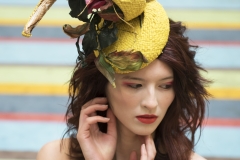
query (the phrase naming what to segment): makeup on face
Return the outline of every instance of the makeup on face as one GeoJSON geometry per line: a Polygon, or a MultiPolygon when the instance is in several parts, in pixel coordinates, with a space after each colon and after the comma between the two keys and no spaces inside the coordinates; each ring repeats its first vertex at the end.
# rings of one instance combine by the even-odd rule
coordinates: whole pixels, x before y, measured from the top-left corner
{"type": "MultiPolygon", "coordinates": [[[[142,82],[137,82],[135,79],[135,81],[131,79],[129,80],[123,80],[122,85],[125,86],[132,88],[137,89],[143,86],[145,84],[142,82]]],[[[171,81],[167,82],[162,82],[164,83],[160,82],[162,83],[157,87],[160,87],[164,89],[168,89],[172,87],[173,82],[173,78],[168,78],[167,81],[168,79],[171,81]]]]}
{"type": "Polygon", "coordinates": [[[154,123],[158,117],[159,116],[146,114],[144,115],[140,115],[135,117],[142,123],[147,124],[149,124],[154,123]]]}
{"type": "Polygon", "coordinates": [[[175,95],[173,88],[174,76],[171,68],[164,63],[158,60],[156,60],[146,67],[138,71],[126,74],[115,74],[117,88],[113,88],[111,84],[108,84],[107,91],[107,96],[110,105],[114,114],[119,122],[118,125],[119,130],[125,130],[126,132],[133,133],[139,135],[148,135],[154,132],[157,127],[161,122],[169,107],[173,100],[175,95]]]}

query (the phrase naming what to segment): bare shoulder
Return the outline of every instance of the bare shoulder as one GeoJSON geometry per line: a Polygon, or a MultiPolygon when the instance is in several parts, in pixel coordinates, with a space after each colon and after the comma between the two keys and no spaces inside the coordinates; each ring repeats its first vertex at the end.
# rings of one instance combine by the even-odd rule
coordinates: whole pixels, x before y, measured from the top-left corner
{"type": "Polygon", "coordinates": [[[69,140],[68,139],[64,139],[61,148],[61,140],[56,140],[48,143],[43,146],[38,153],[37,158],[37,160],[50,160],[54,159],[63,160],[69,160],[68,155],[67,157],[68,151],[69,140]]]}
{"type": "Polygon", "coordinates": [[[193,152],[192,151],[191,160],[206,160],[206,159],[197,154],[193,152]]]}

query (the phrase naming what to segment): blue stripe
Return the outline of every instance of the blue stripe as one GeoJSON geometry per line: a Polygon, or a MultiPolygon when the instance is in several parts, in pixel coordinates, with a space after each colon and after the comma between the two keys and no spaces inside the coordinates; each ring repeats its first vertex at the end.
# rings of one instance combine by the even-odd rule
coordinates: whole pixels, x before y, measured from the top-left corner
{"type": "MultiPolygon", "coordinates": [[[[240,135],[240,128],[222,127],[205,127],[203,131],[201,137],[201,138],[196,147],[196,152],[206,157],[233,158],[240,158],[240,135]]],[[[199,131],[197,134],[196,138],[199,134],[199,131]]]]}
{"type": "Polygon", "coordinates": [[[32,42],[28,43],[22,42],[1,42],[0,47],[1,52],[0,53],[0,63],[3,64],[30,64],[51,65],[74,65],[78,54],[77,55],[77,50],[75,46],[75,42],[71,43],[49,42],[32,42]]]}
{"type": "Polygon", "coordinates": [[[23,122],[15,121],[0,121],[0,128],[2,129],[0,133],[0,150],[9,151],[37,151],[45,144],[50,141],[58,139],[61,139],[65,129],[65,124],[63,123],[51,122],[27,122],[21,121],[23,122]]]}
{"type": "MultiPolygon", "coordinates": [[[[53,140],[60,139],[64,133],[65,127],[64,123],[42,122],[29,122],[7,121],[0,121],[0,128],[5,129],[0,132],[0,150],[11,151],[37,151],[46,143],[53,140]]],[[[223,157],[234,158],[240,158],[240,154],[239,150],[240,146],[240,128],[224,127],[206,127],[203,131],[202,137],[196,147],[196,152],[205,157],[220,157],[225,158],[223,157]]]]}
{"type": "MultiPolygon", "coordinates": [[[[13,5],[18,6],[20,5],[21,6],[36,6],[39,2],[41,0],[25,0],[21,1],[15,0],[0,0],[0,5],[10,5],[15,6],[13,5]]],[[[67,8],[68,4],[68,1],[66,0],[56,0],[56,3],[55,1],[54,6],[66,6],[67,8]]]]}
{"type": "Polygon", "coordinates": [[[203,65],[203,67],[208,68],[231,69],[229,68],[238,69],[236,68],[240,69],[240,61],[239,63],[240,55],[240,46],[212,46],[208,45],[210,46],[201,46],[201,47],[196,55],[196,61],[203,65]]]}
{"type": "MultiPolygon", "coordinates": [[[[28,64],[51,65],[74,65],[78,54],[75,45],[75,41],[69,43],[51,42],[29,42],[31,43],[23,42],[17,42],[15,41],[11,42],[0,42],[0,64],[28,64]]],[[[235,68],[233,69],[240,68],[239,58],[240,60],[240,46],[212,46],[202,46],[198,52],[196,56],[196,61],[203,65],[203,67],[208,68],[224,68],[228,69],[235,68]]]]}
{"type": "MultiPolygon", "coordinates": [[[[169,8],[191,8],[191,9],[195,8],[203,9],[201,8],[218,9],[240,9],[240,1],[238,0],[230,0],[232,1],[226,0],[221,0],[221,2],[218,1],[220,0],[200,0],[202,1],[196,0],[190,0],[192,1],[186,0],[177,1],[175,0],[158,0],[164,7],[169,8]]],[[[12,0],[0,0],[0,5],[18,5],[22,6],[27,5],[34,6],[38,4],[38,0],[26,0],[22,1],[12,0]]],[[[55,6],[64,6],[68,7],[68,2],[65,0],[57,0],[54,5],[55,6]]]]}
{"type": "Polygon", "coordinates": [[[240,1],[238,0],[230,0],[232,1],[226,0],[220,0],[222,1],[216,0],[181,0],[180,1],[174,0],[157,0],[164,6],[162,7],[169,8],[181,8],[198,9],[234,9],[239,10],[240,8],[240,1]]]}

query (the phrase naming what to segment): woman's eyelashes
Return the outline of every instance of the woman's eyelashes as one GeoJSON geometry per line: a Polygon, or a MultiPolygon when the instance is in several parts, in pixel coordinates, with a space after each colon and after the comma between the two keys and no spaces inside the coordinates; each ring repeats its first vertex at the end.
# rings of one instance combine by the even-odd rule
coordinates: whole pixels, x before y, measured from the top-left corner
{"type": "Polygon", "coordinates": [[[129,83],[125,83],[125,85],[131,88],[137,89],[138,88],[142,87],[142,84],[129,83]]]}
{"type": "Polygon", "coordinates": [[[159,86],[164,89],[169,89],[173,86],[172,85],[167,84],[159,86]]]}
{"type": "Polygon", "coordinates": [[[174,82],[169,82],[167,83],[159,86],[164,89],[168,89],[172,88],[172,83],[174,82]]]}
{"type": "MultiPolygon", "coordinates": [[[[134,83],[124,83],[125,86],[135,89],[141,88],[143,85],[142,84],[134,83]]],[[[165,83],[161,85],[158,86],[163,89],[168,89],[172,88],[172,82],[167,82],[169,83],[165,83]]]]}

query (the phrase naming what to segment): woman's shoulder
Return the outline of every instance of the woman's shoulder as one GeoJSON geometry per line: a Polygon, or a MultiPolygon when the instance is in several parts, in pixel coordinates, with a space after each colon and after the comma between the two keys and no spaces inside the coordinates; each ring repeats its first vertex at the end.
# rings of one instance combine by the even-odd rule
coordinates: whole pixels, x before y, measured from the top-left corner
{"type": "Polygon", "coordinates": [[[50,160],[54,159],[63,160],[69,160],[68,156],[68,151],[69,139],[63,139],[63,141],[59,140],[56,140],[48,143],[43,146],[40,150],[37,155],[37,160],[50,160]]]}
{"type": "Polygon", "coordinates": [[[193,152],[192,151],[191,160],[206,160],[206,159],[197,154],[193,152]]]}

